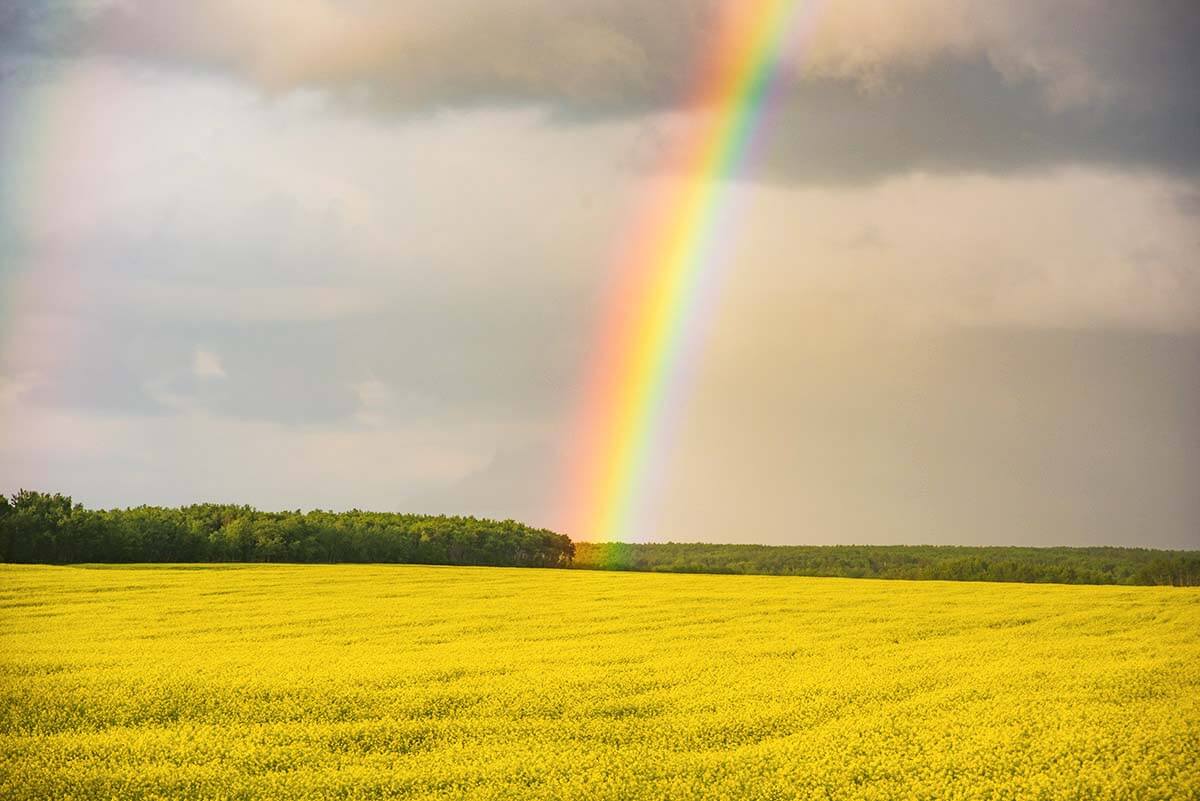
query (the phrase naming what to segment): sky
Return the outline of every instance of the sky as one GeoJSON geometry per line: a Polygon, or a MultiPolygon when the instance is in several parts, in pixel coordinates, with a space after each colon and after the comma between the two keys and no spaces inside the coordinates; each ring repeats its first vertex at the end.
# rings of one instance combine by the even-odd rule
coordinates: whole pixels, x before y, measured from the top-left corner
{"type": "MultiPolygon", "coordinates": [[[[234,501],[268,509],[353,508],[509,517],[573,534],[567,504],[585,397],[622,249],[652,193],[686,179],[663,166],[714,110],[687,100],[722,13],[722,0],[289,0],[43,0],[0,0],[0,491],[59,490],[92,507],[234,501]]],[[[667,411],[672,433],[655,441],[659,467],[622,539],[797,544],[878,543],[1093,545],[1200,548],[1200,11],[1192,0],[800,0],[806,21],[784,44],[760,148],[720,189],[739,211],[682,388],[667,411]]]]}

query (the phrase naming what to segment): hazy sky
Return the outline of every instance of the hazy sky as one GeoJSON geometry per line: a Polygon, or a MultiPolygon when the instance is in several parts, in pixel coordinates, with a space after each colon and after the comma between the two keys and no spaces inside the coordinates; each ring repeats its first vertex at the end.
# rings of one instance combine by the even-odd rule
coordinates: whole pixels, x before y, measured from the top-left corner
{"type": "MultiPolygon", "coordinates": [[[[649,186],[679,179],[657,168],[706,110],[680,105],[711,37],[717,0],[210,0],[204,1],[0,0],[0,488],[61,490],[92,506],[227,500],[272,508],[360,508],[473,514],[560,525],[564,467],[618,249],[649,186]]],[[[782,543],[1114,544],[1200,548],[1200,7],[1192,0],[827,0],[810,4],[805,30],[788,44],[764,149],[732,187],[744,212],[690,390],[674,412],[679,431],[638,533],[641,538],[782,543]]]]}

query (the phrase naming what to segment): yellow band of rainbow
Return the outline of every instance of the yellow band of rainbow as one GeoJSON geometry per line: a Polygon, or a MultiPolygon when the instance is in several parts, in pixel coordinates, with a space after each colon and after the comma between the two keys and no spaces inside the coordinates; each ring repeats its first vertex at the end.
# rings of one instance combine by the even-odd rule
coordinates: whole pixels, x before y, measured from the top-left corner
{"type": "Polygon", "coordinates": [[[664,432],[677,414],[674,406],[689,355],[703,335],[708,296],[719,279],[729,226],[727,182],[745,166],[778,78],[781,56],[804,0],[725,0],[714,45],[707,51],[687,107],[702,110],[702,122],[683,146],[669,156],[666,172],[679,179],[634,227],[634,234],[613,271],[619,280],[610,309],[600,331],[568,477],[565,531],[586,541],[636,538],[634,514],[652,458],[662,458],[664,432]]]}

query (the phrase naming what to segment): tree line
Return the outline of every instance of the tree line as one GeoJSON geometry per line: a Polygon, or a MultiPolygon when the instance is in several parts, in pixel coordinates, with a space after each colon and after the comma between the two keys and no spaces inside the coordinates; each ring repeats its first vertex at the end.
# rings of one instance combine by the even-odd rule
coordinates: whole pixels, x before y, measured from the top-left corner
{"type": "Polygon", "coordinates": [[[576,543],[574,568],[670,572],[754,574],[900,579],[1046,583],[1200,586],[1200,553],[1193,551],[1170,551],[1135,548],[1097,547],[840,546],[776,546],[692,543],[581,543],[576,543]]]}
{"type": "Polygon", "coordinates": [[[470,517],[349,511],[265,512],[246,505],[198,504],[176,508],[148,506],[103,510],[86,509],[66,495],[21,490],[10,496],[0,495],[0,558],[7,562],[66,564],[90,562],[219,562],[388,563],[557,567],[639,571],[1046,583],[1200,586],[1200,552],[1110,547],[1070,548],[927,546],[779,546],[691,543],[575,543],[567,536],[510,520],[498,521],[470,517]]]}
{"type": "Polygon", "coordinates": [[[124,509],[90,510],[68,496],[22,490],[9,497],[0,496],[0,553],[7,562],[46,563],[119,562],[182,562],[421,563],[430,564],[565,567],[573,560],[574,544],[564,535],[514,522],[461,517],[352,511],[264,512],[245,505],[199,504],[175,508],[144,506],[124,509]]]}

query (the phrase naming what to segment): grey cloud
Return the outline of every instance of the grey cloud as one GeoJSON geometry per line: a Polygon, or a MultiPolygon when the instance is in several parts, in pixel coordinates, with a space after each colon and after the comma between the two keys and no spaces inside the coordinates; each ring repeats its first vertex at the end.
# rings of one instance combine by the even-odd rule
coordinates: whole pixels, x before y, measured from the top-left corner
{"type": "MultiPolygon", "coordinates": [[[[1158,0],[1134,4],[1108,0],[1071,0],[1050,4],[1028,0],[900,0],[883,4],[831,0],[816,4],[786,58],[790,87],[768,172],[790,178],[858,180],[910,169],[1001,170],[1063,162],[1131,163],[1192,172],[1200,165],[1200,48],[1200,9],[1187,0],[1158,0]]],[[[52,4],[39,15],[17,6],[7,12],[0,36],[31,49],[118,53],[159,63],[219,71],[252,82],[271,94],[316,89],[354,108],[395,112],[463,105],[524,103],[544,106],[564,122],[677,108],[717,25],[720,3],[713,0],[523,0],[501,4],[476,2],[334,3],[316,0],[285,4],[247,2],[167,3],[136,1],[115,3],[52,4]]]]}
{"type": "Polygon", "coordinates": [[[89,158],[57,191],[78,202],[74,215],[43,231],[41,217],[19,210],[0,216],[0,227],[19,236],[0,238],[6,282],[0,301],[21,299],[11,339],[0,354],[0,377],[44,373],[35,401],[46,408],[155,418],[191,409],[239,421],[266,421],[287,426],[358,425],[383,415],[387,424],[527,421],[541,414],[558,415],[590,334],[586,325],[603,245],[612,234],[605,220],[623,195],[611,185],[604,139],[591,162],[576,155],[581,133],[512,119],[537,115],[471,113],[463,120],[368,126],[308,108],[294,115],[281,105],[239,102],[246,94],[222,81],[210,96],[191,85],[210,82],[167,73],[158,85],[140,85],[104,123],[112,127],[96,138],[121,145],[105,151],[99,178],[89,158]],[[196,94],[234,135],[221,135],[204,163],[174,157],[204,145],[199,127],[181,119],[196,94]],[[190,370],[198,346],[219,354],[226,378],[199,382],[190,370]],[[356,387],[378,380],[392,396],[389,407],[364,414],[356,387]],[[47,340],[73,361],[56,370],[37,362],[47,340]],[[48,337],[29,323],[35,316],[65,320],[69,329],[48,337]],[[138,122],[182,120],[144,137],[138,122]],[[599,196],[585,203],[578,187],[584,183],[599,196]],[[489,191],[462,192],[471,180],[489,191]]]}
{"type": "Polygon", "coordinates": [[[1177,173],[1194,174],[1200,166],[1200,99],[1179,99],[1176,106],[1144,111],[1131,108],[1099,109],[1085,105],[1047,111],[1041,87],[1029,80],[1015,81],[1004,77],[986,60],[937,62],[919,72],[905,73],[891,88],[865,95],[846,82],[805,83],[792,88],[789,103],[780,111],[770,132],[763,166],[770,177],[828,182],[866,181],[908,170],[1004,173],[1064,164],[1107,164],[1131,167],[1150,166],[1177,173]]]}
{"type": "MultiPolygon", "coordinates": [[[[578,360],[587,343],[587,333],[568,320],[584,301],[557,297],[554,303],[505,302],[496,295],[457,297],[431,290],[388,301],[378,312],[349,319],[292,321],[209,319],[173,319],[134,305],[93,312],[80,320],[69,369],[54,372],[28,391],[29,400],[47,408],[70,408],[110,414],[157,416],[195,409],[235,419],[268,421],[288,425],[353,424],[362,408],[356,385],[377,379],[397,397],[387,412],[404,424],[480,420],[519,422],[558,414],[568,394],[578,360]],[[193,373],[194,353],[199,346],[219,356],[226,377],[207,381],[193,373]]],[[[0,373],[21,374],[37,368],[37,364],[0,364],[0,373]]]]}
{"type": "Polygon", "coordinates": [[[1174,199],[1174,206],[1180,213],[1190,216],[1200,216],[1200,190],[1190,190],[1177,193],[1174,199]]]}
{"type": "Polygon", "coordinates": [[[127,308],[119,318],[102,315],[86,319],[68,368],[40,379],[28,393],[28,400],[43,407],[81,410],[114,415],[162,416],[195,409],[247,420],[268,420],[291,425],[320,423],[349,418],[357,404],[340,371],[324,366],[337,364],[334,338],[315,324],[262,324],[255,326],[176,324],[127,308]],[[227,377],[216,382],[195,376],[192,369],[195,349],[203,343],[221,356],[227,377]]]}
{"type": "Polygon", "coordinates": [[[420,494],[413,499],[414,508],[430,512],[450,513],[467,505],[479,515],[498,519],[511,518],[534,520],[538,524],[549,525],[553,522],[545,508],[547,495],[554,491],[560,479],[556,468],[562,461],[562,454],[553,441],[543,436],[526,438],[514,443],[502,443],[485,466],[452,483],[420,494]]]}

